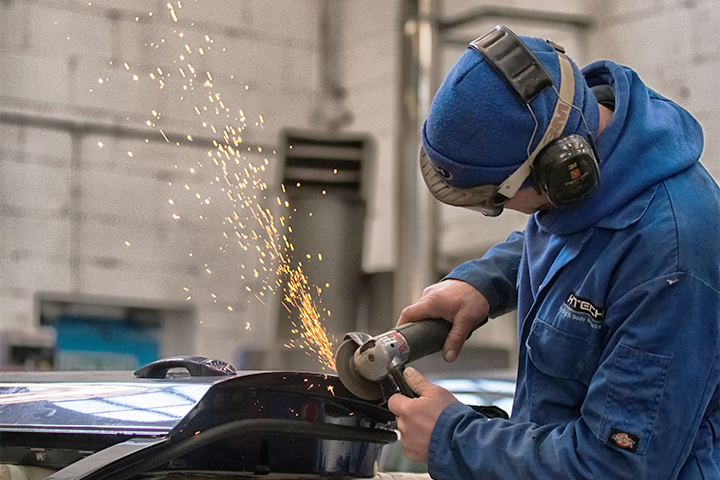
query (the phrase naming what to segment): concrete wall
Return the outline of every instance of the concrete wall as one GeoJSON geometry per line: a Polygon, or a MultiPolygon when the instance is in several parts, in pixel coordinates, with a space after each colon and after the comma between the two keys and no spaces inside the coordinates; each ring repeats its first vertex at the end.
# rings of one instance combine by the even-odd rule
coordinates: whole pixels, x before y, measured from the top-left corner
{"type": "Polygon", "coordinates": [[[4,0],[0,4],[0,244],[0,320],[2,328],[36,328],[39,316],[38,297],[71,300],[89,297],[108,304],[141,305],[161,309],[191,308],[195,313],[194,329],[175,333],[192,339],[166,349],[165,354],[196,353],[234,361],[237,350],[247,345],[273,348],[278,300],[270,291],[275,287],[272,267],[263,263],[256,246],[264,248],[261,227],[254,217],[260,207],[285,216],[275,201],[281,192],[276,180],[278,159],[274,151],[281,128],[309,126],[318,94],[318,15],[320,2],[265,1],[163,2],[134,1],[4,0]],[[220,151],[213,142],[235,146],[235,152],[220,151]]]}
{"type": "Polygon", "coordinates": [[[619,63],[632,66],[647,85],[688,109],[701,123],[705,136],[705,148],[702,159],[703,163],[716,179],[720,179],[720,101],[717,94],[717,79],[720,72],[720,37],[716,34],[720,23],[720,4],[714,0],[645,0],[637,2],[614,2],[605,9],[591,40],[591,58],[608,58],[619,63]]]}
{"type": "MultiPolygon", "coordinates": [[[[247,251],[235,240],[237,223],[256,223],[249,208],[236,194],[280,216],[291,213],[277,203],[278,136],[284,127],[320,128],[332,109],[349,110],[354,120],[344,130],[373,135],[376,161],[371,165],[363,264],[367,273],[383,275],[396,267],[395,170],[399,108],[400,0],[335,1],[332,8],[333,75],[348,92],[344,102],[328,102],[322,90],[322,45],[318,32],[323,0],[216,0],[172,2],[139,0],[0,0],[0,327],[35,328],[39,313],[35,302],[39,293],[69,298],[88,295],[121,304],[136,303],[170,310],[188,307],[194,312],[191,352],[234,361],[239,350],[249,346],[283,349],[274,339],[278,304],[272,277],[265,269],[252,238],[244,239],[247,251]],[[226,143],[234,137],[242,137],[234,152],[220,151],[212,142],[226,143]],[[243,180],[268,187],[240,191],[243,180]],[[230,188],[223,176],[236,182],[230,188]]],[[[720,67],[720,4],[715,0],[669,0],[564,2],[559,0],[487,2],[444,0],[442,16],[453,17],[485,4],[592,16],[595,26],[589,30],[492,17],[454,33],[468,42],[502,21],[523,34],[551,37],[564,44],[579,64],[604,57],[633,66],[647,84],[687,107],[701,122],[706,132],[705,166],[720,179],[720,138],[716,84],[720,67]]],[[[457,209],[441,208],[439,271],[478,255],[524,223],[524,216],[509,213],[492,220],[457,209]]],[[[477,342],[514,349],[514,328],[511,319],[486,328],[477,342]]],[[[465,47],[444,45],[439,69],[445,72],[465,47]]]]}

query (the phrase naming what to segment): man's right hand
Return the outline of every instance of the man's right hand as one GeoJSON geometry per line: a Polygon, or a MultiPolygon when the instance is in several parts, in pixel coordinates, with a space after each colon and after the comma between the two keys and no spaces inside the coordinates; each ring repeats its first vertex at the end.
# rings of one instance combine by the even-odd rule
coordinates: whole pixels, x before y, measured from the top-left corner
{"type": "Polygon", "coordinates": [[[454,361],[459,353],[471,332],[487,318],[490,307],[487,298],[471,285],[461,280],[448,279],[428,287],[423,292],[422,296],[416,303],[405,308],[398,319],[397,325],[429,318],[442,318],[453,324],[443,348],[443,357],[448,362],[454,361]]]}

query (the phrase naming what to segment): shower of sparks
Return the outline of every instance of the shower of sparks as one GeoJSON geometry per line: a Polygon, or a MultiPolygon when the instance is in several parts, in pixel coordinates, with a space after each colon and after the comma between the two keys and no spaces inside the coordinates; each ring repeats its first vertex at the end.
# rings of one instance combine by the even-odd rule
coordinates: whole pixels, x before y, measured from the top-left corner
{"type": "MultiPolygon", "coordinates": [[[[223,218],[223,233],[225,244],[218,249],[223,253],[233,247],[257,255],[257,265],[241,265],[240,280],[247,281],[244,289],[262,303],[266,294],[282,294],[282,303],[288,311],[300,317],[293,324],[292,334],[298,336],[286,344],[287,348],[299,348],[320,362],[323,368],[335,370],[334,349],[335,339],[328,336],[323,324],[323,314],[330,316],[329,311],[319,309],[321,289],[311,285],[303,271],[301,263],[293,264],[294,247],[285,232],[292,233],[290,213],[280,214],[276,212],[291,210],[288,201],[277,196],[275,205],[267,206],[269,189],[264,179],[269,169],[270,160],[262,148],[252,149],[243,145],[243,136],[248,126],[264,129],[265,120],[262,114],[252,118],[241,109],[232,108],[221,93],[215,89],[215,76],[209,71],[202,71],[194,60],[213,51],[214,39],[209,35],[201,35],[203,44],[199,46],[189,43],[180,23],[181,1],[165,3],[166,9],[181,45],[171,68],[166,65],[149,70],[135,71],[140,64],[120,63],[133,82],[154,82],[160,90],[181,82],[180,101],[189,102],[190,96],[204,100],[190,108],[204,128],[212,132],[214,149],[207,152],[207,161],[198,161],[197,166],[189,169],[190,175],[195,175],[198,169],[213,170],[211,185],[220,190],[217,197],[199,192],[194,192],[194,198],[202,207],[214,205],[220,200],[230,203],[230,213],[223,218]],[[263,157],[256,165],[247,157],[251,154],[263,157]]],[[[145,125],[157,130],[167,143],[181,144],[175,139],[171,141],[160,127],[162,112],[151,108],[145,125]]],[[[167,48],[170,42],[163,39],[145,45],[151,49],[167,48]]],[[[172,212],[173,220],[179,221],[189,216],[172,212]]],[[[193,299],[189,287],[183,287],[187,300],[193,299]]],[[[206,263],[203,268],[207,274],[212,274],[212,267],[206,263]]],[[[193,142],[193,136],[186,134],[182,142],[193,142]]],[[[213,303],[223,303],[216,294],[212,293],[213,303]]],[[[188,183],[183,185],[186,193],[193,194],[188,183]]],[[[168,204],[178,207],[176,199],[170,198],[168,204]]],[[[233,312],[238,306],[226,305],[227,311],[233,312]]],[[[245,330],[251,330],[250,322],[245,322],[245,330]]],[[[99,79],[100,85],[106,84],[108,79],[99,79]]],[[[245,91],[250,90],[250,85],[242,85],[245,91]]],[[[133,157],[133,152],[127,151],[128,156],[133,157]]],[[[231,79],[236,82],[235,75],[230,75],[231,79]]],[[[322,262],[322,254],[316,257],[322,262]]],[[[200,215],[203,220],[209,217],[200,215]]]]}
{"type": "MultiPolygon", "coordinates": [[[[323,366],[335,371],[335,361],[333,349],[334,342],[329,338],[325,329],[322,324],[316,303],[308,287],[307,279],[302,271],[301,265],[294,269],[288,268],[283,264],[280,269],[287,269],[286,275],[285,301],[298,309],[301,322],[299,326],[293,322],[295,329],[292,331],[300,336],[300,345],[293,340],[286,346],[293,347],[307,348],[308,355],[319,360],[323,366]]],[[[318,290],[318,294],[322,293],[318,290]]]]}

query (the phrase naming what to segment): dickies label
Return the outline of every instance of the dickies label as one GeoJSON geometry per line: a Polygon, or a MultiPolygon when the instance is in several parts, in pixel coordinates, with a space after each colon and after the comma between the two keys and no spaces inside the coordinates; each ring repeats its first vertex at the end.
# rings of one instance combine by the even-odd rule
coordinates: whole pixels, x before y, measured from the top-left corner
{"type": "Polygon", "coordinates": [[[610,437],[609,437],[608,441],[614,444],[621,449],[636,453],[640,439],[637,435],[615,429],[611,429],[610,437]]]}

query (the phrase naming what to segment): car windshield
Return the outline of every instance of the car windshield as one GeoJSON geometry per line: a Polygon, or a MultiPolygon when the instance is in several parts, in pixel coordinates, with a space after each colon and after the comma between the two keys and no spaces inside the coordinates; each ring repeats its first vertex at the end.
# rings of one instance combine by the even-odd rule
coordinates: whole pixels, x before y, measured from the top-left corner
{"type": "Polygon", "coordinates": [[[504,379],[483,379],[439,379],[432,381],[437,385],[443,387],[451,392],[457,397],[459,401],[468,405],[480,405],[487,406],[492,405],[500,407],[509,414],[512,409],[515,386],[515,381],[504,379]]]}

